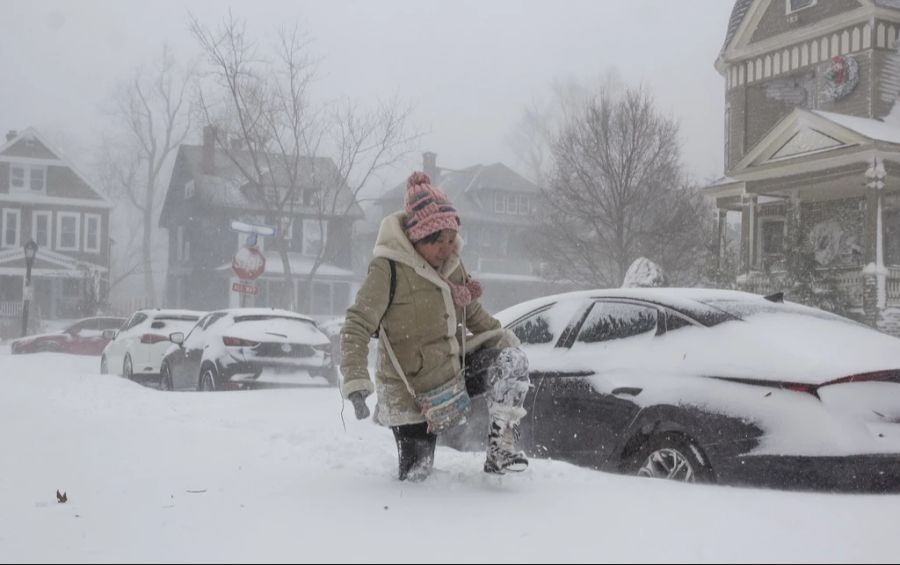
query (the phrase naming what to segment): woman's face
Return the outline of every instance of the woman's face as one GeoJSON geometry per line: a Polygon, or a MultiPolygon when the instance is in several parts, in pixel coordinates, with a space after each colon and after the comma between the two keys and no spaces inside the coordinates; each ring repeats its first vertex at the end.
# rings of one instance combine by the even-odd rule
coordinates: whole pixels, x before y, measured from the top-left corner
{"type": "Polygon", "coordinates": [[[436,241],[428,242],[421,240],[414,244],[415,250],[434,268],[440,268],[444,264],[454,251],[454,244],[457,234],[457,230],[445,229],[440,232],[440,234],[436,241]]]}

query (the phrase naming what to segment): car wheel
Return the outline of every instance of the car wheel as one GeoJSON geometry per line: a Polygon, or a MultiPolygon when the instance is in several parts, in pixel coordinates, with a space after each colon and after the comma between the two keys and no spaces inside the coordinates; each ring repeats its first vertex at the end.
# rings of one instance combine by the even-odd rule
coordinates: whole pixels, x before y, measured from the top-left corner
{"type": "Polygon", "coordinates": [[[104,356],[101,357],[100,366],[100,373],[104,375],[109,374],[107,358],[104,356]]]}
{"type": "Polygon", "coordinates": [[[215,369],[211,366],[206,366],[201,373],[198,384],[198,391],[216,391],[215,381],[215,369]]]}
{"type": "Polygon", "coordinates": [[[664,433],[651,436],[641,447],[633,457],[630,471],[639,476],[653,478],[660,478],[690,483],[715,483],[715,475],[706,457],[694,441],[686,435],[675,433],[664,433]]]}
{"type": "Polygon", "coordinates": [[[130,355],[126,355],[124,359],[123,366],[123,377],[129,380],[133,380],[133,368],[132,361],[130,355]]]}
{"type": "Polygon", "coordinates": [[[171,373],[168,365],[164,363],[160,370],[160,382],[159,386],[160,390],[169,391],[173,391],[174,389],[171,373]]]}

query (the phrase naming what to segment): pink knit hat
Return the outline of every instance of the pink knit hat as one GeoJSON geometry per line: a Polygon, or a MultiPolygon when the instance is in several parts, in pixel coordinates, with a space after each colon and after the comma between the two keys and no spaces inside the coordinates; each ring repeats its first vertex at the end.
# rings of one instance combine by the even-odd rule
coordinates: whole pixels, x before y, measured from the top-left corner
{"type": "Polygon", "coordinates": [[[431,179],[423,172],[416,171],[407,179],[407,189],[405,199],[405,209],[407,216],[404,225],[404,229],[408,238],[414,243],[435,232],[445,229],[458,230],[461,223],[458,214],[444,193],[431,185],[431,179]]]}

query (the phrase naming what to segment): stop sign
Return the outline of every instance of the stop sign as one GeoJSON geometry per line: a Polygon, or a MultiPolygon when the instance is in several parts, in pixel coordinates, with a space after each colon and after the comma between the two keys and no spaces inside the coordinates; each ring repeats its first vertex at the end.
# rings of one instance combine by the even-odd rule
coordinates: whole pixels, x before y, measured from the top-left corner
{"type": "Polygon", "coordinates": [[[232,261],[232,269],[239,278],[243,280],[253,280],[260,276],[265,270],[266,259],[256,246],[246,246],[238,250],[235,254],[232,261]]]}

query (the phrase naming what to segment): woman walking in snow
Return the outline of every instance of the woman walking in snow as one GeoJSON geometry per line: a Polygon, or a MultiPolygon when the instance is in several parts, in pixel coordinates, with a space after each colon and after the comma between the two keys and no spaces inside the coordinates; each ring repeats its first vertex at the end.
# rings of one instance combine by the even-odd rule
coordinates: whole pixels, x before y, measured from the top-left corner
{"type": "Polygon", "coordinates": [[[408,178],[404,210],[385,217],[381,224],[368,274],[347,314],[341,334],[342,395],[353,403],[358,420],[369,416],[365,398],[376,391],[375,421],[392,429],[398,449],[400,480],[423,481],[432,470],[437,434],[464,422],[470,397],[486,393],[490,422],[484,472],[499,473],[524,470],[528,463],[524,453],[516,449],[517,424],[526,412],[522,406],[529,386],[527,360],[514,334],[506,329],[479,304],[481,285],[469,277],[460,259],[459,216],[443,192],[434,187],[426,174],[417,171],[408,178]],[[378,357],[374,387],[367,366],[369,339],[378,333],[378,357]]]}

